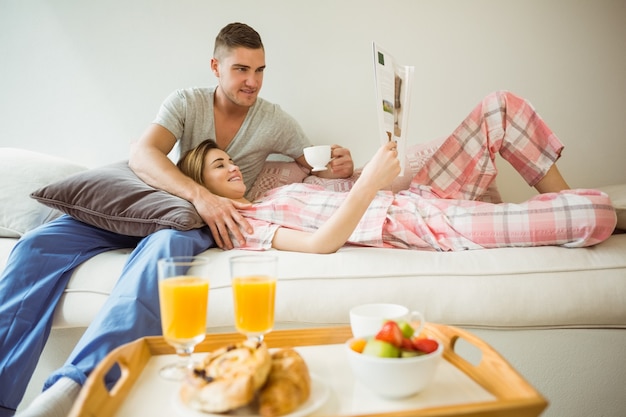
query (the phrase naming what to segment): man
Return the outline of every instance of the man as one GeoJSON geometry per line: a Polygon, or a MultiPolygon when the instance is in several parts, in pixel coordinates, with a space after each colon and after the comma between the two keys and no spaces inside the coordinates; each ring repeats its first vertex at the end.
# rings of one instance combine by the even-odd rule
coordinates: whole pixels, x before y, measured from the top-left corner
{"type": "MultiPolygon", "coordinates": [[[[161,334],[157,283],[156,260],[163,257],[197,254],[214,245],[227,249],[234,247],[227,231],[231,230],[236,239],[243,241],[242,228],[249,230],[250,226],[237,212],[235,203],[212,194],[181,173],[167,156],[177,144],[182,154],[206,138],[213,138],[237,160],[251,182],[257,177],[267,156],[272,153],[286,154],[308,168],[302,151],[309,143],[298,124],[278,106],[258,98],[265,67],[264,48],[258,33],[245,24],[233,23],[223,28],[217,36],[211,67],[218,80],[218,85],[212,88],[179,90],[168,97],[161,107],[155,121],[133,147],[130,159],[131,167],[145,182],[191,201],[209,227],[188,231],[162,230],[144,238],[120,235],[82,223],[68,216],[63,216],[25,235],[14,248],[0,281],[0,416],[12,416],[23,395],[49,333],[54,309],[75,267],[99,253],[118,248],[134,248],[120,277],[103,307],[87,329],[63,367],[53,373],[46,382],[43,393],[20,415],[27,416],[66,416],[90,372],[115,347],[144,336],[161,334]],[[33,254],[39,255],[38,262],[29,261],[33,254]]],[[[333,146],[333,160],[325,174],[328,178],[349,177],[354,169],[349,150],[333,146]]],[[[109,384],[118,376],[110,375],[109,384]]]]}
{"type": "MultiPolygon", "coordinates": [[[[192,202],[209,227],[218,246],[229,249],[233,247],[227,232],[228,228],[233,231],[238,240],[242,241],[243,237],[237,226],[248,228],[248,224],[229,201],[215,196],[181,173],[166,156],[178,139],[181,143],[181,151],[185,152],[207,138],[215,139],[219,147],[229,153],[239,164],[245,179],[252,179],[246,184],[249,190],[262,167],[262,163],[272,151],[293,157],[299,164],[310,168],[303,156],[302,149],[309,144],[299,126],[276,106],[257,99],[262,84],[265,67],[265,53],[260,37],[246,25],[232,24],[223,29],[216,41],[211,67],[219,82],[214,91],[198,89],[179,91],[165,102],[155,124],[149,127],[131,154],[130,167],[147,183],[192,202]],[[184,132],[181,123],[185,119],[184,132]],[[193,125],[189,127],[190,115],[193,125]],[[264,117],[270,117],[270,124],[264,117]]],[[[319,175],[331,178],[346,178],[352,174],[353,164],[348,149],[334,147],[330,171],[322,171],[319,175]]]]}

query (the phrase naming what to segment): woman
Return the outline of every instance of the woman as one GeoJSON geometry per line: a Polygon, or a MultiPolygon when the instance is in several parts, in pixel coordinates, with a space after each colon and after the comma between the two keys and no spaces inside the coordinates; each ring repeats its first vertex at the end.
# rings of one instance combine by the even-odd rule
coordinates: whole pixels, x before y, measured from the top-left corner
{"type": "Polygon", "coordinates": [[[390,142],[380,147],[350,191],[346,193],[327,191],[320,187],[306,184],[294,184],[274,189],[252,204],[243,198],[246,189],[237,165],[212,141],[205,141],[182,158],[178,165],[181,170],[215,194],[249,204],[240,210],[254,228],[242,249],[261,250],[274,249],[315,253],[332,253],[347,243],[367,246],[438,250],[442,251],[521,246],[559,245],[569,247],[579,247],[597,244],[610,236],[616,224],[615,212],[607,195],[595,190],[570,190],[554,164],[564,147],[526,101],[507,92],[497,92],[485,98],[416,174],[409,189],[396,194],[381,190],[389,185],[400,171],[395,142],[390,142]],[[494,204],[477,201],[495,178],[494,153],[499,153],[512,164],[528,183],[542,193],[521,204],[494,204]]]}

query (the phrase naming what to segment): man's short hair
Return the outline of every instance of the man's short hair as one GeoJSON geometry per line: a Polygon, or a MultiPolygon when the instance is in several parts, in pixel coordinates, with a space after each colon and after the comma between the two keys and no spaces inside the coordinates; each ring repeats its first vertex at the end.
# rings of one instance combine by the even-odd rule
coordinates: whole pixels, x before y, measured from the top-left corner
{"type": "Polygon", "coordinates": [[[243,47],[251,49],[264,49],[264,47],[259,34],[251,27],[242,23],[237,22],[226,25],[219,33],[216,38],[213,55],[218,59],[222,57],[224,53],[228,52],[237,47],[243,47]]]}

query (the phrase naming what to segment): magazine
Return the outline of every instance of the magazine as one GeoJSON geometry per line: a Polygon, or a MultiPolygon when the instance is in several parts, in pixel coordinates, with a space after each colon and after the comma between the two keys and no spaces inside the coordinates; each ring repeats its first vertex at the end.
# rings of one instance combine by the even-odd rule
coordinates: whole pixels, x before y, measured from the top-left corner
{"type": "Polygon", "coordinates": [[[415,67],[396,64],[394,57],[374,42],[373,46],[374,60],[374,75],[376,91],[376,101],[379,130],[381,145],[388,141],[393,140],[397,142],[398,156],[401,166],[401,177],[404,173],[407,136],[407,130],[409,114],[412,82],[415,67]]]}

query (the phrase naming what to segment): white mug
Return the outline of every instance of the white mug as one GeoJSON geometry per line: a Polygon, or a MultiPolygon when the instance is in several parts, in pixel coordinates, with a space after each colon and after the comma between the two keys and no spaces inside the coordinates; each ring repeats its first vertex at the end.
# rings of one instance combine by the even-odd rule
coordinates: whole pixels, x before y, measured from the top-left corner
{"type": "Polygon", "coordinates": [[[424,327],[425,321],[423,315],[417,311],[411,311],[406,307],[398,304],[384,303],[374,303],[361,305],[354,307],[350,310],[350,323],[352,331],[354,337],[365,337],[374,336],[382,327],[385,321],[390,320],[398,321],[399,320],[407,321],[413,325],[419,323],[415,330],[414,334],[418,335],[424,327]]]}
{"type": "Polygon", "coordinates": [[[317,146],[312,146],[304,148],[304,155],[306,160],[312,167],[312,171],[322,171],[327,169],[326,166],[331,160],[331,145],[319,145],[317,146]]]}

